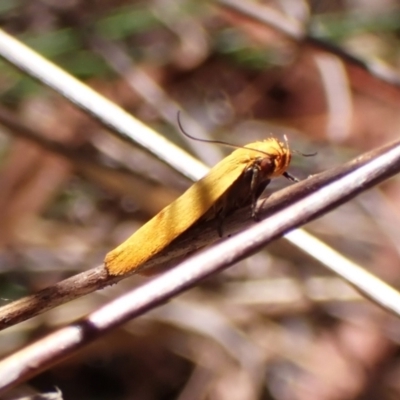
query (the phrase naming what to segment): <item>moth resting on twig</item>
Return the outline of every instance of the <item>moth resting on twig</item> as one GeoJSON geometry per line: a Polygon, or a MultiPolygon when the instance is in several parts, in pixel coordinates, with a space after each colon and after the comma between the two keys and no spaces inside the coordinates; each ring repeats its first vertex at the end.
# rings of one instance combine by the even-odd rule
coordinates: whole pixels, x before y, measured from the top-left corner
{"type": "MultiPolygon", "coordinates": [[[[222,234],[222,222],[225,216],[237,209],[252,204],[252,218],[256,218],[256,202],[272,178],[282,175],[293,181],[299,181],[286,171],[291,161],[291,153],[287,140],[283,143],[275,138],[269,138],[263,141],[258,141],[238,148],[213,167],[208,174],[191,186],[186,192],[151,219],[124,242],[107,254],[105,260],[105,267],[110,275],[120,275],[139,270],[143,264],[167,247],[170,243],[197,222],[203,218],[207,220],[216,218],[220,235],[222,234]]],[[[215,141],[210,141],[222,144],[226,143],[215,141]]]]}

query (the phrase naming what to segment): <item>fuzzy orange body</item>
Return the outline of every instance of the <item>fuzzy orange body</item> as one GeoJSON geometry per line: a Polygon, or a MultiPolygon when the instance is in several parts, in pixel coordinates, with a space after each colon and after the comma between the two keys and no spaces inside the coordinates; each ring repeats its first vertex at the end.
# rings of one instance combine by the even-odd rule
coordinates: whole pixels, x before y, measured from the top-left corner
{"type": "Polygon", "coordinates": [[[234,209],[244,206],[253,202],[259,197],[271,178],[280,176],[285,173],[290,163],[291,155],[290,150],[275,138],[270,138],[263,141],[251,143],[242,148],[236,150],[213,167],[208,174],[191,186],[188,190],[139,229],[124,242],[106,255],[105,266],[110,275],[120,275],[139,270],[143,264],[164,249],[175,239],[207,214],[210,210],[214,210],[215,216],[225,216],[234,209]]]}

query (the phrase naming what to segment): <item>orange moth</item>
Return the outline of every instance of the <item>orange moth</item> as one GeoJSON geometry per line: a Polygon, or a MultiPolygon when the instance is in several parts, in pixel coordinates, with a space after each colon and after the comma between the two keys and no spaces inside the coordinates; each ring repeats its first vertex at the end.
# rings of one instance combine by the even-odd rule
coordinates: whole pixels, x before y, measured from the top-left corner
{"type": "MultiPolygon", "coordinates": [[[[291,161],[291,154],[287,141],[283,143],[275,138],[269,138],[263,141],[254,142],[242,147],[234,146],[238,148],[212,168],[209,173],[190,187],[186,192],[165,208],[139,229],[123,243],[108,253],[105,259],[105,267],[110,275],[122,275],[140,270],[142,265],[167,247],[170,243],[198,221],[204,218],[208,219],[216,218],[220,223],[226,215],[239,208],[248,205],[252,204],[252,217],[256,216],[256,201],[272,178],[282,175],[293,181],[298,181],[286,171],[291,161]]],[[[216,143],[227,144],[219,141],[210,141],[216,143]]],[[[219,224],[219,231],[221,236],[221,224],[219,224]]]]}

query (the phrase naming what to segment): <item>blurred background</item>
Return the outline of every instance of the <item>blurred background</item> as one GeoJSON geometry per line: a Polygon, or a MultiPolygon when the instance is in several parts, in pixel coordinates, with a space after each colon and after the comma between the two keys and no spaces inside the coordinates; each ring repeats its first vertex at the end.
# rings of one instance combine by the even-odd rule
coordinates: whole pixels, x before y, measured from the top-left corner
{"type": "MultiPolygon", "coordinates": [[[[183,126],[191,134],[241,145],[267,137],[288,135],[291,148],[307,153],[318,151],[315,157],[294,156],[289,172],[301,178],[320,172],[397,138],[400,127],[400,3],[395,0],[291,0],[235,1],[155,0],[151,1],[99,0],[0,0],[0,22],[3,29],[119,105],[146,124],[211,166],[230,152],[217,146],[188,141],[176,128],[176,111],[184,109],[183,126]]],[[[215,276],[163,306],[109,334],[62,363],[26,383],[20,393],[61,391],[65,399],[180,399],[246,399],[281,400],[398,399],[400,395],[400,321],[381,310],[283,238],[256,255],[215,276]]],[[[2,305],[102,263],[104,255],[186,189],[191,182],[139,148],[112,135],[104,127],[51,90],[0,59],[0,287],[2,305]],[[2,125],[4,117],[29,126],[36,134],[29,138],[2,125]]],[[[400,182],[395,178],[307,226],[307,230],[358,264],[398,287],[400,276],[400,182]]],[[[61,325],[72,322],[120,294],[151,279],[139,276],[62,306],[0,333],[0,356],[4,356],[61,325]]],[[[290,183],[278,178],[268,190],[273,191],[290,183]]]]}

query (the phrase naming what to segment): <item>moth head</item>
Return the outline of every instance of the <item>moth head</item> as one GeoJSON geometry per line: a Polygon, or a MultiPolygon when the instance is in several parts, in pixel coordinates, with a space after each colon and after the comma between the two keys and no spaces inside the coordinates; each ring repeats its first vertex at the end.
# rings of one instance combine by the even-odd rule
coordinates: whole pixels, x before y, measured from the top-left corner
{"type": "Polygon", "coordinates": [[[282,142],[274,138],[270,138],[268,150],[268,154],[270,154],[271,160],[273,164],[273,169],[271,177],[275,177],[280,176],[287,170],[291,161],[291,153],[286,136],[285,138],[285,142],[282,142]]]}

